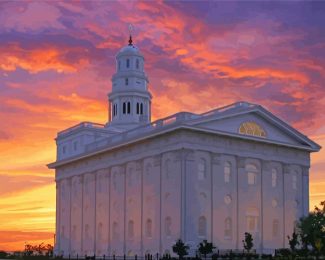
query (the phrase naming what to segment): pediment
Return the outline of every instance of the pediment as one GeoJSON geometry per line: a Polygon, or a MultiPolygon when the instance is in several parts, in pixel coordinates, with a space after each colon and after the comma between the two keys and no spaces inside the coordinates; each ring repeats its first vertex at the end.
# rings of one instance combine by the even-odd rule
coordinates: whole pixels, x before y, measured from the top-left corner
{"type": "MultiPolygon", "coordinates": [[[[230,114],[223,116],[218,115],[203,119],[193,123],[192,125],[196,127],[238,135],[244,137],[251,137],[260,139],[261,141],[265,140],[285,144],[289,144],[295,146],[302,146],[314,150],[319,150],[319,146],[308,138],[279,119],[269,112],[262,108],[261,110],[256,110],[238,113],[236,114],[230,114]],[[247,134],[241,133],[240,128],[242,125],[247,126],[247,122],[249,128],[255,125],[261,129],[256,128],[254,134],[250,128],[247,134]],[[265,132],[262,134],[257,134],[260,130],[265,132]]],[[[243,130],[242,126],[241,130],[243,130]]]]}

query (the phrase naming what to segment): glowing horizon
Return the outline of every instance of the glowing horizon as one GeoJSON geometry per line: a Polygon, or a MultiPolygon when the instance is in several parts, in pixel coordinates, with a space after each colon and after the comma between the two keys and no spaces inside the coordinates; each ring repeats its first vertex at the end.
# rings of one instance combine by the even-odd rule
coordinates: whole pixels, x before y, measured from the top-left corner
{"type": "MultiPolygon", "coordinates": [[[[107,123],[107,94],[111,89],[110,79],[115,69],[115,53],[128,42],[128,24],[133,24],[133,41],[145,55],[146,69],[150,83],[149,87],[153,97],[152,111],[154,120],[181,111],[200,113],[241,100],[260,104],[319,144],[325,147],[325,89],[323,84],[325,77],[325,33],[323,29],[325,4],[321,2],[204,2],[108,2],[0,2],[0,118],[1,122],[0,137],[0,250],[22,250],[25,243],[53,242],[55,215],[55,194],[54,171],[47,169],[46,164],[55,161],[56,151],[54,139],[57,133],[82,121],[107,123]]],[[[310,210],[325,198],[325,152],[323,148],[319,153],[312,153],[310,174],[310,210]]]]}

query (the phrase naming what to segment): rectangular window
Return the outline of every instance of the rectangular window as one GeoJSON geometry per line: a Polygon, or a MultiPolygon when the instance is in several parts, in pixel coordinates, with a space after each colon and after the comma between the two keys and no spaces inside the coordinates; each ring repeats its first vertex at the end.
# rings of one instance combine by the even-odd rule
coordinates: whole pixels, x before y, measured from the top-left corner
{"type": "Polygon", "coordinates": [[[256,183],[256,174],[252,172],[248,172],[248,184],[251,185],[255,185],[256,183]]]}
{"type": "Polygon", "coordinates": [[[258,217],[256,216],[247,216],[246,219],[246,228],[248,232],[257,232],[258,230],[258,217]]]}
{"type": "Polygon", "coordinates": [[[76,140],[73,144],[74,148],[74,151],[78,150],[77,149],[77,142],[76,140]]]}

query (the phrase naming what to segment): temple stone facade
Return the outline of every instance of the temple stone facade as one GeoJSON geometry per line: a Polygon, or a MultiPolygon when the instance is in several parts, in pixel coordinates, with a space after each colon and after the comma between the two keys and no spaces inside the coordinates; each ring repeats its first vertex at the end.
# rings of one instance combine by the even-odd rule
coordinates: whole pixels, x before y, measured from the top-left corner
{"type": "Polygon", "coordinates": [[[143,255],[147,253],[172,253],[172,246],[179,237],[191,247],[190,253],[194,255],[198,244],[205,238],[220,249],[241,249],[245,232],[250,232],[254,239],[254,248],[261,251],[289,246],[286,237],[292,234],[296,221],[308,213],[310,152],[319,151],[319,146],[259,105],[243,102],[239,102],[201,114],[182,112],[151,123],[151,95],[148,89],[148,79],[144,71],[144,57],[130,39],[129,44],[117,54],[117,70],[112,79],[113,86],[109,98],[109,121],[104,125],[86,122],[60,132],[57,137],[57,161],[48,165],[56,171],[56,234],[55,253],[66,256],[103,255],[143,255]]]}

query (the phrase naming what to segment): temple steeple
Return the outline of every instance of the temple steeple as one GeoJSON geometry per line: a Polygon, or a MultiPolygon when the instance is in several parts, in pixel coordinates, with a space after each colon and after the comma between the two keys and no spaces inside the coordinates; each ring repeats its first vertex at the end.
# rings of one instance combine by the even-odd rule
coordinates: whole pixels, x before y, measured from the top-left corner
{"type": "Polygon", "coordinates": [[[116,72],[112,78],[112,90],[109,94],[109,120],[108,125],[123,130],[127,130],[139,126],[139,125],[149,123],[151,120],[151,100],[152,96],[148,90],[148,79],[144,70],[144,58],[138,48],[134,45],[131,33],[132,29],[131,27],[128,44],[119,51],[116,56],[116,72]]]}

